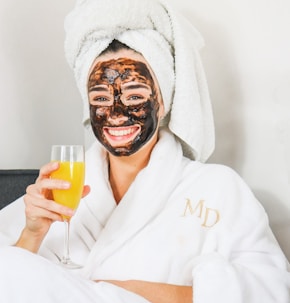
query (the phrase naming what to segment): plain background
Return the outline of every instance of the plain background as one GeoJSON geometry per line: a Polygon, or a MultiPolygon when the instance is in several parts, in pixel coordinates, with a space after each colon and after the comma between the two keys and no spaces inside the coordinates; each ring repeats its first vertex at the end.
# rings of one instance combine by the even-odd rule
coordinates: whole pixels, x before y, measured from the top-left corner
{"type": "MultiPolygon", "coordinates": [[[[228,165],[238,172],[245,180],[268,212],[271,226],[285,253],[290,259],[290,58],[290,2],[286,0],[243,0],[238,1],[226,0],[170,0],[182,10],[192,21],[204,37],[206,45],[201,53],[208,80],[214,111],[216,127],[216,149],[209,161],[228,165]]],[[[0,169],[37,168],[49,161],[51,144],[90,143],[90,135],[81,127],[82,105],[72,74],[64,58],[63,47],[64,34],[63,27],[63,18],[74,5],[74,1],[42,0],[0,0],[0,157],[0,169]]]]}

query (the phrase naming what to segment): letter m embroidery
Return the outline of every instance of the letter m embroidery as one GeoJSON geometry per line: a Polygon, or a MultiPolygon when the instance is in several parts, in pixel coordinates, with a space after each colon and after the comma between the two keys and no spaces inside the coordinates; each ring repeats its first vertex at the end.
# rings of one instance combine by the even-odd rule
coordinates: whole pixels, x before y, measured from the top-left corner
{"type": "Polygon", "coordinates": [[[205,205],[205,201],[201,200],[197,203],[195,207],[193,207],[191,202],[189,198],[186,201],[185,211],[184,209],[183,217],[186,217],[189,213],[189,215],[198,217],[198,218],[202,219],[202,226],[205,227],[213,227],[220,219],[220,215],[218,211],[218,210],[206,207],[205,205]]]}

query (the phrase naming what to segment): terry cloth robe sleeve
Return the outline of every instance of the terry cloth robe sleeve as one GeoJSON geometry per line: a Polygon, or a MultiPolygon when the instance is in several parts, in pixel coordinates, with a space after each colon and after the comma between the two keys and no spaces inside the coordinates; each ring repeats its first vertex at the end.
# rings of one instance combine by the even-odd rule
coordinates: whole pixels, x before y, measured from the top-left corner
{"type": "Polygon", "coordinates": [[[25,208],[23,198],[22,196],[5,207],[0,211],[0,249],[4,246],[11,245],[15,244],[22,230],[25,225],[25,208]]]}
{"type": "Polygon", "coordinates": [[[280,249],[269,227],[268,218],[264,210],[242,179],[232,170],[223,168],[223,174],[219,174],[220,181],[216,178],[217,185],[220,186],[220,196],[216,198],[222,202],[221,221],[214,232],[205,244],[200,256],[194,260],[193,273],[194,303],[207,303],[211,302],[236,303],[246,302],[251,303],[261,302],[266,303],[290,303],[290,273],[286,270],[289,266],[280,249]]]}
{"type": "Polygon", "coordinates": [[[0,283],[1,287],[0,292],[0,302],[7,303],[62,303],[66,302],[73,303],[129,303],[150,303],[146,300],[138,295],[109,283],[103,282],[98,283],[82,278],[73,271],[52,263],[44,258],[20,248],[14,247],[6,247],[0,249],[0,283]]]}

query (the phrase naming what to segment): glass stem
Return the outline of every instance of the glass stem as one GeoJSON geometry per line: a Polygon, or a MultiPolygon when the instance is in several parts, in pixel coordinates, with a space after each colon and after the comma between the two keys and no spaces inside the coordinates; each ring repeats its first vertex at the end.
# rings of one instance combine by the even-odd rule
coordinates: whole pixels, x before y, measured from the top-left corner
{"type": "Polygon", "coordinates": [[[65,219],[64,222],[65,228],[64,245],[64,250],[63,254],[62,263],[67,264],[70,262],[69,242],[70,226],[70,221],[69,219],[65,219]]]}

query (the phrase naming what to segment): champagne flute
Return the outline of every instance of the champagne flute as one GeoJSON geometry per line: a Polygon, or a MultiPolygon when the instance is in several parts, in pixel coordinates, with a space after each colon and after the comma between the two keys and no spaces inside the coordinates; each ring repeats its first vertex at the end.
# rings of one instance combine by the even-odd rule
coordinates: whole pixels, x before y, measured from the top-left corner
{"type": "MultiPolygon", "coordinates": [[[[84,149],[82,145],[53,145],[51,152],[51,161],[57,161],[60,165],[59,169],[55,171],[51,174],[51,178],[56,179],[64,180],[70,182],[71,185],[69,189],[56,189],[52,190],[54,200],[56,202],[73,209],[77,208],[80,201],[83,190],[85,174],[84,149]]],[[[64,267],[72,269],[76,268],[80,268],[81,266],[73,262],[70,258],[69,243],[70,221],[71,217],[63,216],[65,227],[64,247],[64,251],[61,263],[64,267]]]]}

